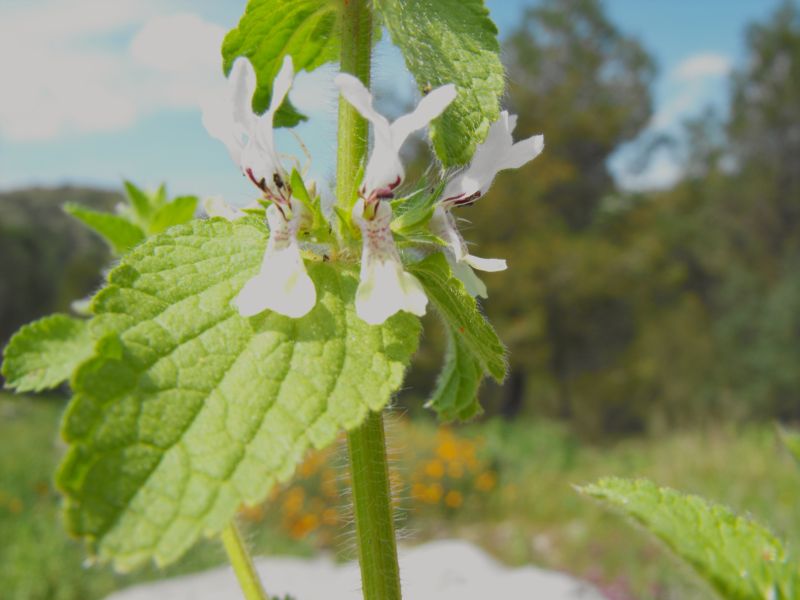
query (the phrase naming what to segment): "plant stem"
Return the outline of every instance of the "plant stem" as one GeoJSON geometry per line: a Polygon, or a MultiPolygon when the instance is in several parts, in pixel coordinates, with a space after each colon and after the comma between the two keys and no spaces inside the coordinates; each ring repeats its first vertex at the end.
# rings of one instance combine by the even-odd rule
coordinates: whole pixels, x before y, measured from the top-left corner
{"type": "MultiPolygon", "coordinates": [[[[382,413],[370,412],[362,426],[348,433],[352,491],[364,600],[400,600],[401,596],[395,534],[382,413]]],[[[340,99],[338,118],[337,205],[348,217],[356,198],[359,169],[366,155],[368,139],[367,123],[350,104],[340,99]]],[[[340,69],[357,77],[369,88],[370,76],[373,20],[370,6],[371,0],[340,0],[343,2],[340,69]]]]}
{"type": "MultiPolygon", "coordinates": [[[[368,124],[348,102],[340,100],[338,111],[337,200],[337,204],[345,214],[349,215],[356,198],[358,182],[357,177],[359,170],[367,151],[368,135],[368,124]]],[[[370,0],[339,0],[344,2],[342,20],[340,69],[357,77],[369,88],[370,82],[372,35],[372,15],[370,7],[370,0]]]]}
{"type": "Polygon", "coordinates": [[[352,491],[364,600],[401,600],[401,595],[395,534],[382,413],[370,412],[366,420],[359,428],[348,433],[348,446],[350,458],[352,491]]]}
{"type": "Polygon", "coordinates": [[[222,541],[243,593],[246,600],[270,600],[264,590],[249,553],[234,520],[221,533],[222,541]]]}

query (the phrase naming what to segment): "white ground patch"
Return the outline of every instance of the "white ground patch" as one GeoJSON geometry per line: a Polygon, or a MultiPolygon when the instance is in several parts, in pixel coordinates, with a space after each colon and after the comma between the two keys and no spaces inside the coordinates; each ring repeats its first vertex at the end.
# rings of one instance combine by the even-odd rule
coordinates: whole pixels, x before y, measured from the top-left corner
{"type": "MultiPolygon", "coordinates": [[[[400,551],[401,575],[404,597],[411,600],[485,600],[496,597],[505,600],[604,600],[603,596],[587,584],[564,574],[531,567],[509,568],[501,565],[475,546],[465,541],[447,540],[433,542],[400,551]]],[[[290,594],[298,600],[361,600],[359,571],[356,563],[337,564],[328,556],[311,559],[285,558],[260,558],[255,562],[270,595],[290,594]]],[[[237,600],[242,597],[231,568],[220,568],[198,574],[134,587],[112,595],[106,600],[237,600]]]]}

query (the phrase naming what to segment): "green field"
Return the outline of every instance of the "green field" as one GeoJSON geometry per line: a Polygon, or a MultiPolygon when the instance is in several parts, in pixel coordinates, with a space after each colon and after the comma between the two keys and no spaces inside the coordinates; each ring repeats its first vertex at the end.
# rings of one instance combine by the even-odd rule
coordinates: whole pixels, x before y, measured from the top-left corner
{"type": "MultiPolygon", "coordinates": [[[[508,564],[530,563],[570,572],[591,579],[613,599],[694,599],[714,597],[691,573],[640,532],[576,494],[572,485],[590,482],[603,475],[644,476],[663,484],[710,497],[769,524],[778,535],[789,539],[795,548],[800,540],[800,473],[768,425],[676,433],[656,438],[633,439],[602,447],[585,445],[554,424],[523,421],[509,424],[495,421],[439,431],[429,422],[412,422],[393,415],[388,432],[397,464],[395,485],[404,516],[400,524],[410,532],[412,542],[441,537],[458,537],[474,541],[508,564]]],[[[38,599],[91,600],[134,582],[192,571],[224,562],[224,554],[213,540],[200,544],[183,561],[164,572],[153,569],[130,575],[115,575],[105,567],[86,565],[82,546],[65,536],[58,515],[59,498],[52,485],[52,472],[63,449],[56,430],[63,400],[0,397],[0,588],[9,600],[38,599]]],[[[243,511],[243,522],[258,553],[312,554],[317,548],[333,548],[347,559],[346,500],[342,453],[337,449],[312,456],[300,469],[295,482],[276,492],[266,505],[243,511]]]]}

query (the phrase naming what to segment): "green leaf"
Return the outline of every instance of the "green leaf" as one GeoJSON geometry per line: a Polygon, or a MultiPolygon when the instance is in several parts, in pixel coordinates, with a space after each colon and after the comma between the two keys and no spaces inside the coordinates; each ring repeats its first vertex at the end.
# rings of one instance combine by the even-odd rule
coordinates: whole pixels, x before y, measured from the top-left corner
{"type": "Polygon", "coordinates": [[[436,203],[446,183],[444,180],[433,188],[426,186],[422,187],[407,197],[392,201],[392,206],[395,216],[391,224],[391,228],[394,233],[401,235],[409,235],[419,232],[429,233],[428,224],[434,213],[436,203]]]}
{"type": "Polygon", "coordinates": [[[166,184],[162,182],[159,186],[157,190],[151,197],[153,207],[157,209],[161,207],[168,202],[168,198],[166,184]]]}
{"type": "Polygon", "coordinates": [[[110,284],[95,297],[93,310],[106,335],[92,359],[82,365],[73,379],[74,397],[66,414],[62,433],[71,446],[58,474],[58,484],[66,496],[66,514],[69,531],[85,538],[100,559],[112,560],[121,571],[133,568],[152,558],[161,565],[177,559],[200,535],[215,535],[230,521],[240,504],[260,504],[276,482],[286,480],[309,447],[324,447],[333,441],[339,431],[359,426],[369,410],[380,411],[401,384],[404,371],[417,344],[420,320],[403,312],[379,327],[369,326],[356,316],[353,305],[358,276],[356,265],[306,263],[318,295],[316,308],[299,320],[268,312],[246,320],[230,304],[246,281],[258,272],[267,240],[266,226],[243,218],[235,223],[214,219],[178,226],[148,240],[124,257],[110,276],[110,284]]]}
{"type": "Polygon", "coordinates": [[[171,202],[164,203],[156,210],[149,223],[148,234],[155,234],[160,233],[172,226],[185,223],[191,220],[194,216],[198,202],[198,198],[194,196],[183,196],[174,198],[171,202]]]}
{"type": "Polygon", "coordinates": [[[445,167],[464,164],[470,160],[477,144],[485,139],[490,125],[499,117],[499,102],[505,87],[503,66],[500,61],[497,30],[481,0],[376,0],[376,5],[382,14],[393,41],[402,50],[407,65],[422,91],[449,83],[457,84],[458,96],[442,116],[432,123],[430,130],[435,152],[445,167]]]}
{"type": "MultiPolygon", "coordinates": [[[[281,0],[249,0],[244,14],[236,27],[226,35],[222,48],[224,72],[229,74],[235,59],[240,56],[247,56],[254,67],[258,82],[253,101],[254,112],[261,113],[269,107],[273,81],[279,70],[285,55],[292,55],[295,71],[305,70],[309,72],[326,63],[339,59],[339,11],[337,3],[326,0],[295,0],[288,2],[281,0]]],[[[276,115],[275,126],[292,127],[305,118],[286,100],[276,115]]]]}
{"type": "Polygon", "coordinates": [[[124,185],[128,199],[134,210],[134,214],[140,223],[148,223],[155,209],[155,203],[146,192],[142,190],[130,181],[124,181],[124,185]]]}
{"type": "Polygon", "coordinates": [[[668,488],[659,488],[650,481],[609,478],[579,489],[583,493],[603,501],[630,517],[654,534],[679,556],[686,561],[726,599],[735,600],[795,599],[800,593],[800,573],[797,565],[787,559],[783,546],[767,529],[752,520],[737,516],[727,508],[707,501],[700,497],[683,494],[668,488]]]}
{"type": "Polygon", "coordinates": [[[436,387],[426,406],[436,411],[441,421],[468,420],[480,414],[482,410],[478,400],[478,390],[483,377],[483,370],[480,363],[467,349],[464,344],[449,327],[447,327],[448,339],[447,351],[444,364],[437,380],[436,387]]]}
{"type": "Polygon", "coordinates": [[[394,233],[395,242],[398,248],[412,247],[418,249],[423,245],[443,247],[447,245],[443,240],[428,230],[418,229],[408,234],[394,233]]]}
{"type": "Polygon", "coordinates": [[[777,427],[779,438],[784,446],[792,455],[796,461],[800,464],[800,431],[787,429],[779,426],[777,427]]]}
{"type": "Polygon", "coordinates": [[[505,349],[494,330],[479,310],[475,299],[469,295],[461,282],[453,276],[450,268],[442,253],[435,253],[420,262],[407,267],[421,282],[431,302],[438,310],[461,344],[479,363],[483,370],[500,382],[504,379],[507,370],[505,349]]]}
{"type": "Polygon", "coordinates": [[[302,202],[311,213],[315,210],[319,203],[314,201],[308,191],[302,178],[302,177],[296,169],[292,169],[292,172],[290,176],[290,181],[292,196],[296,198],[302,202]]]}
{"type": "Polygon", "coordinates": [[[63,208],[67,213],[78,219],[105,239],[117,254],[123,254],[142,241],[145,236],[143,230],[122,216],[109,213],[95,211],[76,203],[66,203],[63,208]]]}
{"type": "Polygon", "coordinates": [[[94,344],[86,321],[75,319],[63,314],[55,314],[25,325],[11,338],[3,353],[2,375],[6,380],[6,386],[20,392],[39,391],[56,387],[69,379],[73,371],[78,365],[91,356],[94,344]]]}

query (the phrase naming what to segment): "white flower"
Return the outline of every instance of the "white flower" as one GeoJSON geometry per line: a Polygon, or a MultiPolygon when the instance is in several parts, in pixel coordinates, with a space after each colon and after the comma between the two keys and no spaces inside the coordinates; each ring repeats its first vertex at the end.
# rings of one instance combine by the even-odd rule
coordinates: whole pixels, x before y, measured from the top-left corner
{"type": "Polygon", "coordinates": [[[389,195],[403,180],[405,173],[399,155],[400,148],[411,133],[424,127],[432,120],[441,114],[456,97],[456,87],[452,84],[444,85],[432,91],[422,98],[414,110],[391,123],[372,107],[372,96],[368,89],[354,76],[342,73],[336,76],[335,81],[345,99],[365,118],[373,124],[374,142],[373,149],[365,170],[362,192],[368,199],[373,193],[380,197],[389,195]]]}
{"type": "Polygon", "coordinates": [[[233,160],[257,187],[270,199],[287,205],[289,194],[286,187],[287,174],[281,164],[274,145],[273,119],[275,114],[287,95],[293,80],[293,67],[291,57],[287,55],[273,83],[270,107],[261,117],[253,113],[251,103],[256,87],[256,75],[250,62],[245,57],[235,60],[228,82],[228,87],[225,94],[206,103],[203,109],[203,123],[209,134],[225,144],[233,160]]]}
{"type": "Polygon", "coordinates": [[[501,271],[508,268],[504,259],[485,259],[470,254],[450,212],[451,207],[473,203],[488,191],[497,173],[505,169],[518,168],[532,160],[542,152],[544,145],[543,136],[539,135],[514,143],[512,135],[518,117],[503,110],[498,120],[491,126],[485,141],[477,147],[469,166],[455,175],[446,185],[430,223],[431,230],[447,244],[445,255],[452,268],[454,275],[463,282],[468,292],[474,296],[487,297],[486,285],[475,275],[473,269],[489,272],[501,271]]]}
{"type": "Polygon", "coordinates": [[[280,208],[274,204],[268,207],[266,212],[270,235],[259,274],[248,281],[233,302],[242,317],[252,316],[269,309],[289,317],[298,318],[308,313],[316,303],[316,293],[314,285],[305,268],[297,239],[298,230],[310,216],[300,202],[294,199],[289,199],[290,216],[288,220],[280,208]]]}
{"type": "Polygon", "coordinates": [[[359,199],[352,210],[355,223],[362,229],[363,247],[360,280],[355,299],[356,313],[365,322],[375,325],[380,324],[397,312],[403,310],[422,317],[426,313],[427,298],[421,283],[404,269],[390,230],[392,211],[390,204],[386,202],[378,202],[374,216],[367,219],[364,213],[365,207],[365,199],[359,199]]]}
{"type": "Polygon", "coordinates": [[[454,176],[447,185],[442,195],[442,201],[452,206],[472,203],[487,192],[495,177],[500,171],[520,167],[537,157],[544,149],[544,139],[541,134],[513,143],[512,133],[516,125],[517,117],[503,110],[499,119],[492,124],[484,142],[477,147],[469,166],[454,176]]]}
{"type": "Polygon", "coordinates": [[[451,266],[454,276],[461,280],[467,291],[473,296],[488,297],[486,285],[475,274],[473,269],[490,272],[504,271],[507,267],[506,261],[502,259],[490,259],[474,256],[469,253],[466,243],[458,230],[455,220],[449,210],[440,205],[435,208],[434,214],[430,222],[430,227],[433,233],[444,241],[447,245],[445,256],[451,266]]]}
{"type": "Polygon", "coordinates": [[[393,196],[393,191],[402,181],[405,174],[399,154],[402,145],[411,133],[424,127],[441,113],[456,97],[455,85],[449,84],[433,90],[420,101],[415,110],[391,123],[374,109],[370,92],[357,78],[347,74],[340,74],[334,79],[343,97],[365,118],[372,123],[374,137],[373,148],[365,169],[364,179],[360,189],[361,199],[356,202],[352,212],[353,219],[362,231],[363,247],[360,280],[355,299],[356,311],[360,318],[370,324],[380,324],[397,312],[403,310],[419,316],[426,314],[427,298],[421,283],[404,269],[390,229],[392,210],[388,202],[383,201],[393,196]]]}

